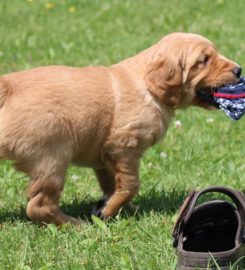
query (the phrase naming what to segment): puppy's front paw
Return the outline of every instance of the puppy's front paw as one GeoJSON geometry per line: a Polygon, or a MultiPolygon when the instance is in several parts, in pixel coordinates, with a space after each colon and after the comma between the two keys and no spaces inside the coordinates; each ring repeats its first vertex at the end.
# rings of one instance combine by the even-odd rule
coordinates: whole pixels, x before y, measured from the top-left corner
{"type": "Polygon", "coordinates": [[[123,210],[124,211],[129,214],[135,213],[139,210],[139,206],[134,205],[132,202],[129,202],[119,209],[117,212],[113,213],[113,209],[109,208],[112,207],[108,205],[108,201],[109,202],[111,197],[107,196],[104,196],[98,201],[96,205],[93,209],[91,214],[96,216],[104,220],[107,220],[111,218],[112,217],[114,217],[123,210]]]}

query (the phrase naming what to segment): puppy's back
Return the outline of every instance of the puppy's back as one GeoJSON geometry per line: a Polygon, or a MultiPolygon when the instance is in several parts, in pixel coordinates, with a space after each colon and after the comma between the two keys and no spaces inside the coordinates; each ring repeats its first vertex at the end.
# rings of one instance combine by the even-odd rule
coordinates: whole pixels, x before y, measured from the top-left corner
{"type": "Polygon", "coordinates": [[[0,137],[5,149],[9,149],[15,157],[21,158],[24,156],[30,156],[30,152],[40,152],[40,147],[43,149],[49,147],[52,143],[64,145],[64,141],[77,150],[71,155],[74,155],[83,162],[87,164],[92,164],[99,155],[101,146],[109,132],[113,118],[115,102],[109,71],[106,67],[93,67],[77,68],[61,66],[50,66],[46,67],[35,68],[30,70],[12,73],[3,76],[0,90],[1,102],[6,104],[4,111],[0,112],[0,137]],[[6,101],[7,85],[12,90],[6,101]]]}

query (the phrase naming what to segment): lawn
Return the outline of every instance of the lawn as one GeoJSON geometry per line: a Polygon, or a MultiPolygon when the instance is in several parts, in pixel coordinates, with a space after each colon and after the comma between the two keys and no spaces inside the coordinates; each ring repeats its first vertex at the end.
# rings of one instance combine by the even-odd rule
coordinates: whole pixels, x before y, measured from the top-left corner
{"type": "MultiPolygon", "coordinates": [[[[58,230],[52,225],[43,228],[33,224],[26,218],[25,211],[26,202],[25,189],[28,180],[26,176],[14,170],[10,162],[1,161],[0,171],[0,269],[70,269],[107,270],[111,269],[130,270],[174,270],[176,261],[171,238],[173,221],[179,207],[190,189],[204,187],[210,185],[226,185],[245,191],[245,146],[244,141],[245,117],[237,122],[232,121],[222,112],[211,112],[196,108],[192,108],[184,111],[178,111],[164,140],[147,151],[141,163],[141,189],[134,201],[141,208],[135,213],[123,212],[112,221],[106,224],[97,220],[91,221],[90,211],[101,194],[92,170],[70,166],[61,205],[62,209],[68,213],[81,217],[85,222],[80,228],[65,226],[58,230]],[[175,123],[180,120],[181,125],[175,123]]],[[[61,64],[76,66],[92,65],[109,65],[135,54],[159,40],[163,35],[175,31],[195,32],[206,36],[214,42],[223,54],[245,67],[245,30],[244,1],[216,0],[174,0],[168,1],[148,0],[69,0],[65,1],[53,0],[0,0],[0,74],[42,65],[61,64]]]]}

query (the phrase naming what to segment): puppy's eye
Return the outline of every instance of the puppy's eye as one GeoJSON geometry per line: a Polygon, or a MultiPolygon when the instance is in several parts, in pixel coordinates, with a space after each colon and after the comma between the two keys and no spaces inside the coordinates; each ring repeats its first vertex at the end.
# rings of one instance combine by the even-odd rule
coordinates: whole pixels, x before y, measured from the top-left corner
{"type": "Polygon", "coordinates": [[[206,54],[202,54],[199,58],[198,60],[198,64],[205,64],[209,61],[210,57],[210,56],[206,54]]]}
{"type": "Polygon", "coordinates": [[[204,68],[205,66],[208,62],[210,58],[210,56],[206,54],[201,54],[203,55],[200,55],[196,61],[196,62],[192,68],[193,70],[200,69],[204,68]]]}
{"type": "Polygon", "coordinates": [[[203,57],[203,63],[206,64],[209,60],[209,56],[205,54],[203,57]]]}

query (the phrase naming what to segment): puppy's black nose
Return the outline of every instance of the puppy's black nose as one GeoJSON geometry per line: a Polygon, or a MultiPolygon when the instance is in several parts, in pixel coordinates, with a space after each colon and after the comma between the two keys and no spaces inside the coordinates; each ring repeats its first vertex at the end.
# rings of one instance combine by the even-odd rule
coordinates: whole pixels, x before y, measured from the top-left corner
{"type": "Polygon", "coordinates": [[[240,66],[236,66],[232,71],[234,75],[238,78],[240,78],[242,72],[242,68],[240,66]]]}

